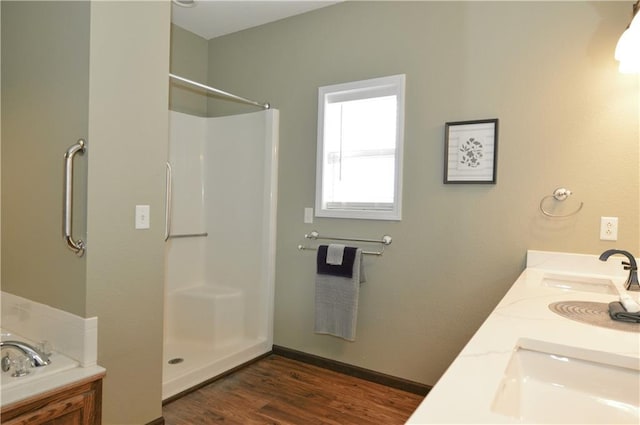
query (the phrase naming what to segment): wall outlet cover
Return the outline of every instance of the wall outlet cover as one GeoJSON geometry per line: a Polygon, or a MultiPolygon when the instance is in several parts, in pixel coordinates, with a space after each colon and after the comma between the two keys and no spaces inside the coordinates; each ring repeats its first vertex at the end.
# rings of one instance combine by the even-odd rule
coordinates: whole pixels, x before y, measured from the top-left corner
{"type": "Polygon", "coordinates": [[[600,232],[600,240],[607,240],[616,241],[618,237],[618,217],[601,217],[600,232]]]}

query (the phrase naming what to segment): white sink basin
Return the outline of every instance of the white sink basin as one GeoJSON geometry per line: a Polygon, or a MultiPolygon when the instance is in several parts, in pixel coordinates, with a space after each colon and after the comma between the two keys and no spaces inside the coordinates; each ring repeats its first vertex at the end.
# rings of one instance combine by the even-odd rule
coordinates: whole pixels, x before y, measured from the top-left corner
{"type": "Polygon", "coordinates": [[[514,418],[520,422],[535,423],[565,423],[640,424],[640,362],[639,358],[577,348],[528,339],[520,339],[513,353],[493,402],[492,411],[514,418]]]}
{"type": "Polygon", "coordinates": [[[611,279],[603,278],[555,273],[545,273],[541,282],[543,286],[552,287],[566,290],[591,292],[617,295],[618,291],[611,279]]]}

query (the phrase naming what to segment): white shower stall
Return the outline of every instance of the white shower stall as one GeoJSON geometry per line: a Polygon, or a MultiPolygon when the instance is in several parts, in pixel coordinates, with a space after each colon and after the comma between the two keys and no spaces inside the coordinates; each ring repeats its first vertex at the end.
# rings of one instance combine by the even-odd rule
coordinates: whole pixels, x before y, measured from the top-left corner
{"type": "Polygon", "coordinates": [[[166,249],[163,389],[163,399],[167,399],[270,351],[273,343],[273,325],[277,184],[277,161],[279,114],[278,110],[270,109],[261,112],[213,118],[206,118],[170,111],[169,186],[168,236],[166,249]]]}

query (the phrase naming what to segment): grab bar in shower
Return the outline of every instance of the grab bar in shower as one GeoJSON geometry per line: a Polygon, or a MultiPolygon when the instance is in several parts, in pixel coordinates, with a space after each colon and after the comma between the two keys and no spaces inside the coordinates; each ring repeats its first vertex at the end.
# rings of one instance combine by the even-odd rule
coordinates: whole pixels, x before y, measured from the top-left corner
{"type": "Polygon", "coordinates": [[[196,237],[207,237],[209,233],[205,232],[204,233],[200,233],[182,234],[177,234],[169,235],[169,239],[185,238],[196,237]]]}
{"type": "Polygon", "coordinates": [[[78,257],[82,257],[86,249],[86,243],[80,239],[74,241],[72,234],[73,202],[73,159],[77,153],[83,154],[86,150],[86,143],[83,139],[79,139],[75,144],[68,148],[64,155],[64,179],[63,196],[64,200],[63,205],[63,219],[64,217],[63,230],[64,238],[68,248],[75,252],[78,257]]]}
{"type": "Polygon", "coordinates": [[[166,161],[166,171],[165,182],[166,186],[165,213],[165,235],[164,239],[165,243],[170,237],[171,217],[172,190],[172,169],[170,163],[166,161]]]}

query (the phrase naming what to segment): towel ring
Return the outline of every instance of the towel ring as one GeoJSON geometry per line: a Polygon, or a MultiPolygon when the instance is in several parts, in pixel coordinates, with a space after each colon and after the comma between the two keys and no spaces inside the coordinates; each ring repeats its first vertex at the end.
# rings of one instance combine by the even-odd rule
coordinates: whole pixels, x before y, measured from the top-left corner
{"type": "Polygon", "coordinates": [[[564,218],[572,216],[577,214],[583,207],[584,203],[581,201],[579,207],[574,211],[568,214],[562,215],[555,214],[551,213],[544,209],[544,203],[547,199],[552,198],[558,201],[563,201],[567,199],[572,193],[569,189],[561,187],[554,190],[553,194],[543,197],[539,205],[540,210],[545,216],[553,218],[564,218]]]}

